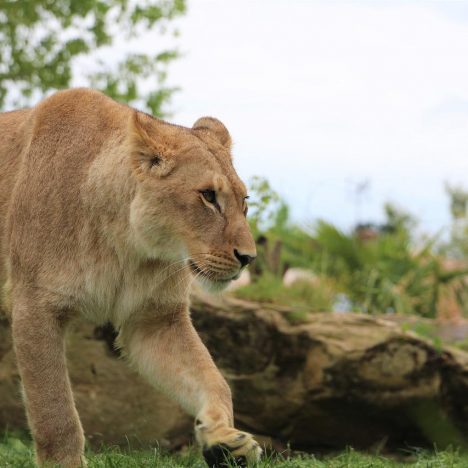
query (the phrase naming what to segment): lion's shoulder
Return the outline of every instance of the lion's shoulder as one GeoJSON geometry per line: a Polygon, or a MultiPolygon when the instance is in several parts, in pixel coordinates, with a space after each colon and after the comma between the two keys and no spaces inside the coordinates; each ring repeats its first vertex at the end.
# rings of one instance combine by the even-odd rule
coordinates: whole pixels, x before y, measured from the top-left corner
{"type": "Polygon", "coordinates": [[[99,91],[86,88],[75,88],[57,92],[42,101],[33,109],[34,117],[38,123],[39,122],[46,119],[49,128],[55,128],[52,126],[63,127],[66,123],[77,124],[82,128],[83,124],[99,122],[104,126],[108,122],[112,125],[116,125],[120,121],[127,121],[128,117],[132,110],[128,106],[121,104],[105,95],[99,91]]]}

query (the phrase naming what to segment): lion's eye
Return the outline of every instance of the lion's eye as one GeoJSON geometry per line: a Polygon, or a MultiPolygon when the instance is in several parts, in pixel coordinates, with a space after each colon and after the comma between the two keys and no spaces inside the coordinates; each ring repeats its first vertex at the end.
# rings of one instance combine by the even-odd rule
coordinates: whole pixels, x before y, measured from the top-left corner
{"type": "Polygon", "coordinates": [[[214,190],[205,190],[200,192],[206,201],[212,204],[216,204],[216,194],[214,190]]]}

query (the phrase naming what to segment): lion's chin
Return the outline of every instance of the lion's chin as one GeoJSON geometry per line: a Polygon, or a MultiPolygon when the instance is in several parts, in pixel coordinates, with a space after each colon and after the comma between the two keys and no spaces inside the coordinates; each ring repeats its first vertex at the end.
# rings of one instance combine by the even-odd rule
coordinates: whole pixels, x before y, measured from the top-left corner
{"type": "Polygon", "coordinates": [[[233,279],[238,279],[239,274],[236,275],[227,279],[215,279],[211,277],[209,273],[199,267],[193,260],[189,260],[189,266],[192,274],[194,274],[196,283],[204,290],[211,293],[217,293],[221,292],[227,288],[233,279]]]}
{"type": "Polygon", "coordinates": [[[219,293],[223,291],[228,287],[232,280],[213,280],[198,276],[195,281],[198,285],[204,290],[210,293],[219,293]]]}

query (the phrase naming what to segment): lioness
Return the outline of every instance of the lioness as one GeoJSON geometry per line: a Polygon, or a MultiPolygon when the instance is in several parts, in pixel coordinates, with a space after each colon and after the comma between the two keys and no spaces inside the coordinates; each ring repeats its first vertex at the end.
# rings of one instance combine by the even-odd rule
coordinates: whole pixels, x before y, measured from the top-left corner
{"type": "Polygon", "coordinates": [[[260,457],[261,449],[251,436],[234,428],[230,390],[193,327],[189,315],[189,289],[194,277],[210,289],[221,290],[256,256],[255,246],[246,221],[246,190],[233,168],[230,153],[231,138],[223,124],[214,118],[200,118],[191,129],[169,124],[114,101],[94,90],[76,89],[56,93],[33,108],[0,114],[0,281],[3,286],[3,307],[11,316],[14,345],[23,386],[27,414],[35,444],[37,464],[58,463],[65,467],[77,467],[83,464],[84,435],[75,406],[66,367],[63,333],[70,322],[80,316],[99,323],[111,321],[119,331],[118,342],[132,364],[159,389],[172,396],[195,418],[196,437],[210,466],[221,466],[226,452],[249,462],[260,457]]]}

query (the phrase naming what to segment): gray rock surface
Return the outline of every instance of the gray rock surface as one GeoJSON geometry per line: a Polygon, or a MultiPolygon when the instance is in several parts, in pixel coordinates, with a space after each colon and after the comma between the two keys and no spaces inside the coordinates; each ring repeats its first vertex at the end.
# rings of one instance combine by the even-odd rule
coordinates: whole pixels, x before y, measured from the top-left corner
{"type": "MultiPolygon", "coordinates": [[[[322,313],[310,315],[306,322],[296,323],[297,314],[286,308],[261,305],[233,299],[199,296],[193,298],[192,315],[195,326],[233,389],[236,419],[238,426],[284,444],[290,442],[293,447],[310,450],[340,448],[349,445],[365,448],[376,446],[396,447],[455,444],[464,445],[468,438],[468,354],[452,349],[438,349],[429,342],[402,330],[396,323],[363,315],[322,313]]],[[[91,443],[130,444],[134,447],[158,444],[174,448],[189,442],[192,432],[192,420],[173,403],[140,379],[112,350],[113,331],[82,323],[69,334],[67,351],[71,378],[77,405],[87,435],[91,443]]],[[[0,322],[0,428],[24,428],[26,424],[7,320],[0,322]]]]}

